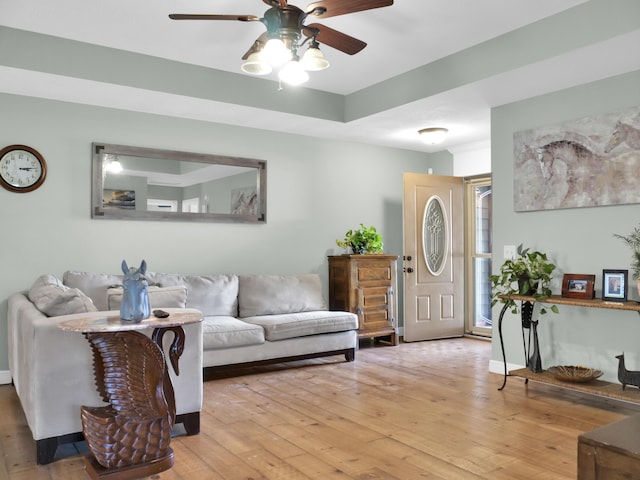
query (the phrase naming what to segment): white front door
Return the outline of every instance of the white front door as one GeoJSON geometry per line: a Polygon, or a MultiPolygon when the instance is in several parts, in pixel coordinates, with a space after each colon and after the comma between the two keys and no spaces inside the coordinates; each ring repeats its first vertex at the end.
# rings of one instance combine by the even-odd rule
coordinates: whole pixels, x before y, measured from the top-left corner
{"type": "Polygon", "coordinates": [[[414,341],[462,336],[464,332],[464,296],[463,183],[461,178],[426,174],[405,173],[403,210],[404,232],[404,341],[414,341]]]}

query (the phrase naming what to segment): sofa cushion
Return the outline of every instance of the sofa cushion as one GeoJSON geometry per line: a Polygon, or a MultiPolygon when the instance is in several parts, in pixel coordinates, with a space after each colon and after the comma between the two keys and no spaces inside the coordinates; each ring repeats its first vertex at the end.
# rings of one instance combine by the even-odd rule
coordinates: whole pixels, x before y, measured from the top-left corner
{"type": "Polygon", "coordinates": [[[227,316],[211,316],[209,317],[204,317],[202,324],[203,338],[203,350],[216,349],[262,344],[265,342],[264,331],[261,326],[248,323],[233,317],[227,316]]]}
{"type": "Polygon", "coordinates": [[[223,274],[207,275],[189,275],[148,272],[146,276],[149,282],[157,284],[163,287],[177,285],[184,285],[187,289],[187,308],[194,308],[200,310],[204,316],[237,316],[238,277],[234,275],[223,274]]]}
{"type": "Polygon", "coordinates": [[[107,290],[112,287],[122,285],[123,276],[121,275],[95,273],[76,271],[66,271],[63,276],[63,282],[66,286],[79,289],[91,298],[94,304],[99,311],[104,311],[108,310],[107,301],[107,290]]]}
{"type": "Polygon", "coordinates": [[[265,338],[269,341],[274,341],[311,335],[352,330],[358,328],[358,319],[357,315],[349,312],[327,311],[313,311],[309,312],[304,312],[285,314],[257,316],[243,318],[242,321],[262,326],[265,332],[265,338]]]}
{"type": "MultiPolygon", "coordinates": [[[[186,308],[187,290],[185,286],[180,285],[165,287],[148,286],[148,295],[151,308],[186,308]]],[[[107,290],[107,308],[110,310],[119,310],[121,307],[124,288],[119,287],[117,288],[111,288],[107,290]]]]}
{"type": "Polygon", "coordinates": [[[239,277],[239,292],[238,296],[240,317],[251,317],[255,316],[326,310],[326,305],[323,298],[320,277],[316,274],[302,274],[300,275],[251,275],[239,277]]]}
{"type": "Polygon", "coordinates": [[[48,316],[58,316],[77,313],[93,312],[98,310],[91,299],[78,289],[65,286],[58,278],[53,275],[41,275],[34,283],[27,294],[31,302],[43,313],[48,316]]]}

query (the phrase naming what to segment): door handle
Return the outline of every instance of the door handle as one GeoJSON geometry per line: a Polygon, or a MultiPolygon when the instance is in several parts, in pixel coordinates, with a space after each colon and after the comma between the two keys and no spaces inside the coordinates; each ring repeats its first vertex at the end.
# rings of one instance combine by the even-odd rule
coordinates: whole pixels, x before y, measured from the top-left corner
{"type": "Polygon", "coordinates": [[[410,267],[409,267],[404,270],[408,273],[413,273],[414,271],[414,269],[410,267]]]}

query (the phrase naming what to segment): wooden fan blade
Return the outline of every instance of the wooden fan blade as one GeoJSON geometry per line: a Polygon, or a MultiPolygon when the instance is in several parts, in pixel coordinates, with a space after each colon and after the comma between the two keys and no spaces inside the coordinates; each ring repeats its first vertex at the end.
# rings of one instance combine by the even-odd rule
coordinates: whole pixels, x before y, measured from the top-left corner
{"type": "Polygon", "coordinates": [[[244,22],[253,21],[260,21],[259,17],[251,15],[236,15],[214,14],[170,14],[169,17],[174,20],[229,20],[246,21],[244,22]]]}
{"type": "Polygon", "coordinates": [[[264,46],[268,39],[267,33],[265,32],[257,38],[252,45],[248,51],[243,55],[242,60],[247,60],[249,56],[253,53],[258,51],[262,49],[263,45],[264,46]]]}
{"type": "Polygon", "coordinates": [[[378,8],[389,6],[393,5],[393,0],[348,0],[320,0],[309,4],[306,11],[310,14],[318,18],[326,18],[378,8]]]}
{"type": "Polygon", "coordinates": [[[366,47],[366,43],[362,41],[326,26],[317,23],[315,24],[310,24],[303,29],[304,34],[308,36],[313,36],[314,31],[318,31],[316,38],[319,43],[329,46],[350,55],[353,55],[359,52],[366,47]],[[306,30],[308,26],[312,30],[306,30]]]}
{"type": "Polygon", "coordinates": [[[287,0],[263,0],[264,3],[273,7],[276,6],[280,5],[282,7],[286,7],[287,5],[287,0]]]}

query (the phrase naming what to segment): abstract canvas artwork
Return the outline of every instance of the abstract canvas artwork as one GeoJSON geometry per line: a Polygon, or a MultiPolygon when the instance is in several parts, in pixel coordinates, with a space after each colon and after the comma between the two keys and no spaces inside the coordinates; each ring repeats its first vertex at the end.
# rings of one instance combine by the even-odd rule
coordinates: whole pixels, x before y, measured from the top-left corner
{"type": "Polygon", "coordinates": [[[235,215],[258,215],[258,200],[256,187],[248,187],[244,188],[233,189],[231,192],[231,213],[235,215]]]}
{"type": "Polygon", "coordinates": [[[119,190],[103,189],[103,209],[112,209],[135,210],[136,205],[135,200],[135,191],[131,190],[119,190]]]}
{"type": "Polygon", "coordinates": [[[634,107],[626,111],[578,119],[564,123],[514,133],[514,211],[530,211],[640,203],[640,107],[634,107]]]}

